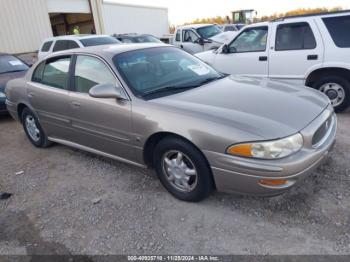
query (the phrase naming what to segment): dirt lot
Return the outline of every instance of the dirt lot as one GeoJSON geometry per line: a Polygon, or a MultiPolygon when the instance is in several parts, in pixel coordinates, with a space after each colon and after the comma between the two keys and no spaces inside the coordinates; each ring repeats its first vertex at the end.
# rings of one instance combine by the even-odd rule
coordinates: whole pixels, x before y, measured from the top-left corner
{"type": "Polygon", "coordinates": [[[293,189],[283,196],[272,198],[260,198],[239,196],[216,193],[204,202],[195,204],[181,202],[175,199],[164,190],[152,171],[144,170],[63,146],[55,145],[48,149],[40,150],[33,147],[28,141],[20,125],[8,117],[0,119],[0,189],[14,193],[10,200],[0,201],[0,254],[148,254],[308,254],[350,254],[350,111],[339,115],[339,130],[335,149],[324,165],[311,175],[302,186],[293,189]]]}

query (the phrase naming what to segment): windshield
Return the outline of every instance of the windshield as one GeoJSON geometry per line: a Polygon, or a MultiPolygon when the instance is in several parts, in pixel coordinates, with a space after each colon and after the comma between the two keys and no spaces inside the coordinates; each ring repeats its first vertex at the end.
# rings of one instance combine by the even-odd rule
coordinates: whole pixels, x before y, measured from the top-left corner
{"type": "Polygon", "coordinates": [[[177,48],[171,47],[156,47],[126,52],[117,55],[113,58],[113,62],[125,81],[136,96],[147,98],[159,97],[163,95],[168,95],[189,89],[194,88],[203,84],[224,77],[222,75],[193,56],[177,48]]]}
{"type": "Polygon", "coordinates": [[[235,25],[238,30],[242,29],[245,25],[246,24],[237,24],[235,25]]]}
{"type": "Polygon", "coordinates": [[[146,42],[153,43],[160,43],[162,42],[158,39],[152,36],[148,35],[144,35],[142,36],[138,36],[134,37],[135,42],[140,43],[148,43],[146,42]]]}
{"type": "Polygon", "coordinates": [[[16,72],[21,71],[25,71],[29,69],[29,68],[27,65],[17,58],[11,55],[1,55],[0,58],[0,74],[5,73],[16,72]]]}
{"type": "Polygon", "coordinates": [[[218,26],[214,25],[209,25],[211,26],[207,26],[199,28],[196,29],[197,33],[203,38],[207,39],[212,37],[218,34],[222,33],[218,26]]]}
{"type": "Polygon", "coordinates": [[[105,37],[95,37],[83,39],[80,39],[80,42],[86,47],[93,46],[104,45],[113,44],[117,44],[121,42],[119,41],[113,37],[109,37],[107,36],[105,37]]]}

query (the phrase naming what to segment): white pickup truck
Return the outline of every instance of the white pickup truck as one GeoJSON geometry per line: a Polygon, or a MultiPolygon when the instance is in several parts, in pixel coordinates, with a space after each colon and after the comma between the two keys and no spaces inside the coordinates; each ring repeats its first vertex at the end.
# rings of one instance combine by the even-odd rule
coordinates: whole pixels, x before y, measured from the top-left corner
{"type": "Polygon", "coordinates": [[[246,27],[229,43],[222,45],[219,49],[205,52],[195,55],[218,70],[224,73],[257,77],[267,77],[296,84],[305,85],[319,90],[328,96],[336,111],[344,111],[350,104],[350,11],[343,11],[333,13],[287,17],[268,22],[253,24],[246,27]]]}
{"type": "Polygon", "coordinates": [[[233,39],[238,33],[234,31],[223,32],[218,26],[211,24],[193,24],[191,25],[181,26],[176,28],[175,36],[172,41],[173,45],[177,46],[190,53],[193,54],[209,50],[217,49],[219,47],[223,44],[233,39]]]}

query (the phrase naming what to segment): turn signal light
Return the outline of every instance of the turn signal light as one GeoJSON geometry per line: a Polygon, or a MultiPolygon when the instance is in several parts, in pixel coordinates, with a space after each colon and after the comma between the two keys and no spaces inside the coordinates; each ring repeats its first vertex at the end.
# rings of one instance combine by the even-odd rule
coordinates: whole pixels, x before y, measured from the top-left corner
{"type": "Polygon", "coordinates": [[[239,144],[241,145],[232,146],[227,150],[227,154],[228,153],[232,155],[243,156],[248,157],[252,157],[252,145],[250,144],[239,144]]]}
{"type": "Polygon", "coordinates": [[[261,185],[272,186],[282,186],[286,184],[287,184],[287,180],[281,179],[261,179],[263,180],[259,180],[259,182],[261,185]]]}

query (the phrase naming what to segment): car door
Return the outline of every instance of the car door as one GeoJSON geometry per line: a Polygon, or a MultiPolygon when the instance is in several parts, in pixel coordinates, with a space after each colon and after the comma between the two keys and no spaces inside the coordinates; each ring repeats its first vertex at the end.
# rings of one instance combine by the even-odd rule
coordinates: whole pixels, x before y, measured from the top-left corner
{"type": "Polygon", "coordinates": [[[266,26],[261,26],[257,27],[253,27],[247,28],[240,33],[231,43],[226,46],[228,48],[222,48],[216,56],[213,65],[218,71],[229,74],[242,75],[266,77],[268,76],[268,52],[267,44],[269,40],[268,27],[266,26]]]}
{"type": "Polygon", "coordinates": [[[316,25],[313,20],[308,20],[308,22],[302,20],[300,21],[290,22],[282,21],[273,23],[272,28],[272,35],[276,36],[270,43],[269,64],[269,77],[281,80],[291,81],[298,81],[301,85],[305,76],[309,69],[323,62],[323,47],[322,40],[316,25]]]}
{"type": "Polygon", "coordinates": [[[34,70],[31,81],[27,83],[27,90],[26,90],[28,98],[32,107],[36,113],[45,131],[47,136],[64,139],[68,139],[71,135],[70,122],[69,95],[69,76],[70,72],[71,56],[64,55],[66,56],[60,56],[47,59],[40,63],[34,70]]]}
{"type": "Polygon", "coordinates": [[[194,31],[190,29],[185,29],[187,30],[182,30],[182,48],[189,53],[194,54],[199,53],[204,51],[204,46],[198,43],[199,37],[194,31]]]}
{"type": "Polygon", "coordinates": [[[98,84],[119,83],[108,64],[99,57],[87,55],[76,55],[75,68],[72,81],[74,86],[73,91],[70,95],[70,107],[72,111],[72,127],[75,133],[72,138],[75,143],[116,156],[127,159],[132,159],[134,156],[131,135],[131,101],[118,99],[106,98],[94,98],[89,95],[89,90],[98,84]]]}

